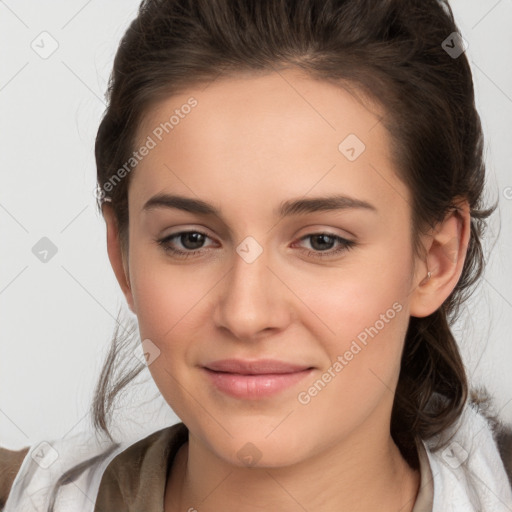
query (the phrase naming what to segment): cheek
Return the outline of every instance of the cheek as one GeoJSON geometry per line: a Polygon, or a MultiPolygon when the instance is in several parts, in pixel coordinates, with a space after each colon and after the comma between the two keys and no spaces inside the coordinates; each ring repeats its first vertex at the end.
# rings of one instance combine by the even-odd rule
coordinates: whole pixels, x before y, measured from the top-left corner
{"type": "Polygon", "coordinates": [[[150,270],[142,269],[140,273],[135,271],[132,287],[140,329],[142,336],[162,342],[176,338],[176,333],[184,330],[194,317],[195,309],[205,295],[205,285],[196,277],[179,271],[179,267],[160,267],[155,266],[150,270]]]}
{"type": "Polygon", "coordinates": [[[305,382],[297,398],[302,420],[309,424],[316,422],[316,418],[332,418],[333,434],[342,426],[347,429],[352,428],[381,404],[392,399],[399,374],[403,342],[408,323],[407,307],[400,274],[384,278],[382,273],[367,274],[364,278],[353,272],[338,284],[329,283],[319,287],[316,294],[309,296],[309,305],[313,311],[318,312],[321,322],[313,315],[308,316],[311,321],[307,328],[322,345],[326,363],[311,382],[305,382]]]}
{"type": "Polygon", "coordinates": [[[308,307],[300,307],[303,312],[301,319],[307,330],[313,334],[314,339],[321,340],[325,355],[325,371],[341,356],[344,377],[335,379],[340,388],[349,389],[355,384],[366,387],[369,394],[373,385],[381,385],[379,378],[391,387],[399,371],[402,347],[408,324],[408,279],[407,270],[409,262],[399,259],[396,254],[382,254],[373,261],[358,261],[343,269],[329,269],[330,274],[304,275],[300,281],[296,279],[294,290],[308,307]]]}
{"type": "Polygon", "coordinates": [[[156,385],[164,398],[180,417],[186,418],[191,404],[187,405],[188,395],[185,390],[192,390],[187,378],[188,366],[193,363],[194,334],[199,335],[199,329],[204,320],[198,320],[199,315],[204,315],[201,311],[201,300],[211,286],[207,286],[205,280],[201,280],[189,272],[184,271],[182,267],[144,262],[144,258],[133,257],[133,266],[131,271],[132,289],[135,303],[140,334],[144,349],[148,347],[157,355],[148,366],[149,370],[156,385]]]}
{"type": "Polygon", "coordinates": [[[317,273],[304,273],[300,277],[289,274],[284,280],[294,283],[293,289],[304,305],[301,309],[304,313],[301,318],[307,321],[309,327],[326,339],[332,339],[335,343],[354,338],[375,324],[383,331],[381,319],[387,326],[396,318],[403,322],[398,310],[406,309],[408,283],[405,261],[395,266],[387,265],[382,259],[376,263],[361,262],[351,263],[345,267],[324,269],[317,273]]]}

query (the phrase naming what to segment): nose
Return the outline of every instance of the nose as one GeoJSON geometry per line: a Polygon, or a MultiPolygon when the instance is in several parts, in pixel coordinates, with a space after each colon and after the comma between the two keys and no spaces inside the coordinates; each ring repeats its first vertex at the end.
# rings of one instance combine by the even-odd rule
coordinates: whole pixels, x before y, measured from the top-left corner
{"type": "Polygon", "coordinates": [[[219,285],[217,289],[218,296],[215,302],[214,320],[217,327],[228,330],[237,339],[248,341],[255,340],[273,330],[278,331],[284,329],[292,317],[292,305],[290,299],[291,291],[279,277],[277,271],[269,266],[269,259],[265,250],[255,260],[245,259],[235,251],[233,258],[233,266],[219,285]]]}

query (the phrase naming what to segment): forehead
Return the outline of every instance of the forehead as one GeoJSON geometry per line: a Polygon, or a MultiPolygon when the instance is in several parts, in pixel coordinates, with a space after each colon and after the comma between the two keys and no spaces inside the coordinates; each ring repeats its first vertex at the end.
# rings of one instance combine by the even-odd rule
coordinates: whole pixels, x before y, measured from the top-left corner
{"type": "Polygon", "coordinates": [[[385,113],[376,104],[362,103],[350,92],[336,84],[317,80],[290,69],[284,71],[218,79],[171,96],[152,106],[143,119],[137,133],[137,148],[151,139],[153,147],[136,166],[130,187],[130,200],[140,208],[150,195],[165,191],[181,192],[214,200],[221,208],[223,202],[232,203],[242,196],[246,206],[258,207],[260,211],[272,202],[307,194],[324,195],[334,191],[388,207],[407,209],[408,192],[405,186],[396,176],[390,148],[390,137],[381,120],[385,113]]]}

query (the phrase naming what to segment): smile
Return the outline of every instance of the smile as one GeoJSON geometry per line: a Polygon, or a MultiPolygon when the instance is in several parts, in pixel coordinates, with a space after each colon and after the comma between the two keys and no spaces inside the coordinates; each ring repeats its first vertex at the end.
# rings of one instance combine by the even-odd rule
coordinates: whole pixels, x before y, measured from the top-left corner
{"type": "Polygon", "coordinates": [[[202,368],[202,370],[213,385],[222,392],[234,397],[244,399],[258,399],[274,395],[297,384],[307,376],[312,373],[313,368],[293,372],[285,373],[251,374],[245,374],[216,371],[206,368],[202,368]]]}

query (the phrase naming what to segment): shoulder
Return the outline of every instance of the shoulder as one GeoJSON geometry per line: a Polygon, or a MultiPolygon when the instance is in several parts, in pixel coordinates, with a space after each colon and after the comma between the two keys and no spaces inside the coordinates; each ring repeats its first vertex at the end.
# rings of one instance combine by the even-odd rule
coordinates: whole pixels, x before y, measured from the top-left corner
{"type": "Polygon", "coordinates": [[[55,510],[77,511],[87,510],[87,506],[83,506],[86,496],[97,485],[98,477],[104,465],[119,450],[121,445],[95,432],[83,431],[71,436],[58,439],[42,440],[13,454],[12,450],[3,450],[1,460],[1,464],[7,476],[2,484],[3,512],[46,510],[54,504],[58,489],[62,488],[66,505],[62,508],[55,508],[55,510]],[[72,482],[76,485],[65,485],[72,482]]]}
{"type": "Polygon", "coordinates": [[[51,510],[70,512],[93,512],[100,487],[105,496],[114,498],[117,492],[129,492],[132,479],[141,472],[151,476],[154,461],[163,460],[164,454],[181,445],[188,436],[188,430],[182,422],[155,432],[143,438],[132,439],[117,443],[95,432],[80,432],[70,437],[38,442],[31,446],[18,451],[0,449],[0,511],[9,512],[51,510]]]}
{"type": "Polygon", "coordinates": [[[510,449],[511,431],[506,426],[472,400],[467,401],[457,422],[442,433],[424,442],[434,478],[435,501],[442,510],[478,510],[482,512],[499,512],[512,509],[512,490],[510,469],[510,455],[506,451],[510,449]]]}
{"type": "Polygon", "coordinates": [[[491,416],[485,411],[480,411],[479,413],[485,420],[496,444],[503,465],[511,486],[512,488],[512,426],[497,420],[496,416],[491,416]]]}
{"type": "Polygon", "coordinates": [[[13,483],[30,448],[29,446],[19,450],[11,450],[0,447],[0,510],[4,507],[13,483]]]}
{"type": "Polygon", "coordinates": [[[469,402],[474,411],[478,414],[485,420],[486,426],[490,431],[495,442],[510,483],[512,488],[512,425],[504,423],[499,416],[494,410],[494,403],[492,398],[485,389],[473,389],[470,394],[469,402]]]}
{"type": "Polygon", "coordinates": [[[104,471],[96,498],[96,511],[110,508],[121,509],[125,503],[130,503],[134,510],[152,509],[150,505],[158,506],[157,502],[163,495],[165,489],[167,470],[178,450],[188,439],[188,428],[181,422],[159,430],[125,448],[115,456],[104,471]]]}
{"type": "Polygon", "coordinates": [[[114,472],[123,473],[123,468],[128,465],[133,468],[133,466],[143,466],[146,460],[151,458],[154,455],[162,455],[171,453],[188,439],[188,428],[181,422],[175,424],[156,431],[144,437],[125,447],[123,451],[119,452],[109,465],[106,472],[114,472]]]}

